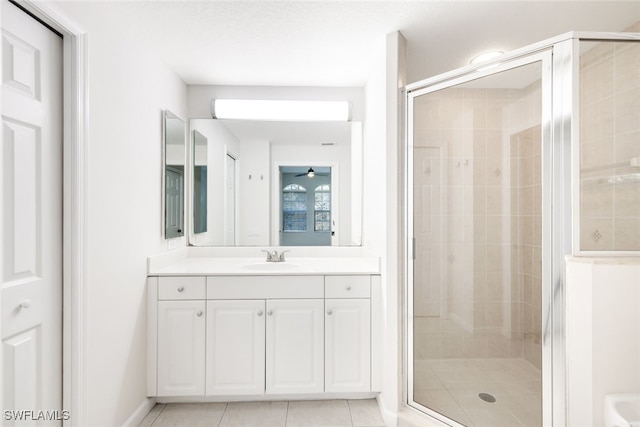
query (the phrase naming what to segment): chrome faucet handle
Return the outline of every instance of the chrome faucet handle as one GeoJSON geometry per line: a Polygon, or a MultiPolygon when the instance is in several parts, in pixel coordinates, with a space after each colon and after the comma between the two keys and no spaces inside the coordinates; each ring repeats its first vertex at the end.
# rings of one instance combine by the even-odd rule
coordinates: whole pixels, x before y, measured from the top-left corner
{"type": "Polygon", "coordinates": [[[287,252],[292,252],[289,250],[284,250],[280,252],[279,259],[278,257],[279,262],[284,262],[285,260],[285,258],[284,253],[287,252]]]}
{"type": "Polygon", "coordinates": [[[277,252],[275,251],[272,252],[268,250],[264,249],[260,251],[262,252],[266,252],[267,254],[266,261],[268,262],[272,262],[274,259],[274,254],[277,258],[277,252]]]}

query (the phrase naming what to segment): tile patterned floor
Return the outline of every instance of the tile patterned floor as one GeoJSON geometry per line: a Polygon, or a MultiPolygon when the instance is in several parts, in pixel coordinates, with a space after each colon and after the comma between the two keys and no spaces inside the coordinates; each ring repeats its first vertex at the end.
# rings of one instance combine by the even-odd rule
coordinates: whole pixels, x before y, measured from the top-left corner
{"type": "Polygon", "coordinates": [[[541,414],[542,403],[541,394],[541,372],[524,359],[495,359],[454,359],[416,360],[414,367],[414,401],[447,416],[466,426],[473,427],[538,427],[542,425],[541,414]],[[479,398],[479,393],[489,393],[497,399],[494,403],[488,403],[479,398]]]}
{"type": "Polygon", "coordinates": [[[157,427],[180,426],[191,427],[202,426],[225,427],[359,427],[385,427],[375,398],[364,400],[336,400],[314,401],[205,403],[157,404],[142,422],[139,427],[157,427]]]}

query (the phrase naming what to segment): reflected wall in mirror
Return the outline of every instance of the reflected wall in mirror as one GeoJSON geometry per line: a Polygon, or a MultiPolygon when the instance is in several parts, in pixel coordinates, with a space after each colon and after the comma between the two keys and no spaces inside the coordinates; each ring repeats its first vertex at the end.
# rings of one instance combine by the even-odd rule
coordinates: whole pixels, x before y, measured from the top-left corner
{"type": "Polygon", "coordinates": [[[170,111],[164,111],[163,140],[163,187],[164,217],[163,226],[165,239],[169,239],[184,236],[184,225],[185,165],[185,125],[183,121],[170,111]]]}
{"type": "MultiPolygon", "coordinates": [[[[206,210],[207,226],[205,232],[191,232],[189,238],[189,244],[200,246],[286,246],[293,245],[312,246],[316,245],[349,246],[361,245],[362,213],[362,127],[360,122],[270,122],[232,120],[192,119],[189,126],[206,140],[206,163],[208,167],[206,187],[206,209],[200,205],[200,219],[206,210]],[[285,212],[285,197],[296,197],[284,188],[293,183],[292,178],[296,178],[307,184],[297,183],[307,190],[306,233],[283,229],[292,226],[292,222],[285,223],[285,217],[291,218],[293,213],[285,212]],[[317,175],[311,178],[306,175],[311,167],[317,175]]],[[[195,202],[188,216],[190,221],[197,222],[195,202]]],[[[196,173],[196,157],[190,156],[192,173],[196,173]]],[[[195,154],[197,149],[194,141],[191,147],[195,154]]]]}

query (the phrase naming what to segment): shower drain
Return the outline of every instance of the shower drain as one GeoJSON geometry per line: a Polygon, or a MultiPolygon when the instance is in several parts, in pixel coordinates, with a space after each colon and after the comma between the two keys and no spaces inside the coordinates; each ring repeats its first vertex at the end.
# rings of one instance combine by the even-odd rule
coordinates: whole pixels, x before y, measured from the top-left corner
{"type": "Polygon", "coordinates": [[[481,393],[477,396],[479,396],[479,398],[486,402],[490,403],[494,403],[496,402],[496,398],[490,394],[486,393],[481,393]]]}

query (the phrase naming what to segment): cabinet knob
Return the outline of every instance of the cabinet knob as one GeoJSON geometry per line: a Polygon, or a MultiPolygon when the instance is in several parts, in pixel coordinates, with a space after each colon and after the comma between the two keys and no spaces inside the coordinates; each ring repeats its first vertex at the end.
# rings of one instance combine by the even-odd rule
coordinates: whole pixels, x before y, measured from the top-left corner
{"type": "Polygon", "coordinates": [[[268,310],[267,314],[270,316],[274,315],[273,314],[273,310],[268,310]]]}
{"type": "Polygon", "coordinates": [[[197,317],[201,317],[203,314],[203,310],[202,312],[201,310],[197,312],[196,315],[197,317]]]}
{"type": "Polygon", "coordinates": [[[349,291],[351,290],[351,285],[346,285],[345,288],[348,292],[349,291]]]}
{"type": "Polygon", "coordinates": [[[177,291],[179,292],[183,292],[184,291],[184,287],[183,286],[179,286],[181,287],[178,287],[177,291]]]}
{"type": "Polygon", "coordinates": [[[30,308],[32,304],[32,301],[29,299],[25,299],[19,303],[19,307],[23,309],[30,308]]]}
{"type": "Polygon", "coordinates": [[[332,315],[333,314],[333,310],[332,309],[328,309],[327,312],[328,315],[332,315]]]}
{"type": "Polygon", "coordinates": [[[261,310],[260,309],[257,313],[258,316],[262,316],[263,315],[263,311],[261,310]]]}

